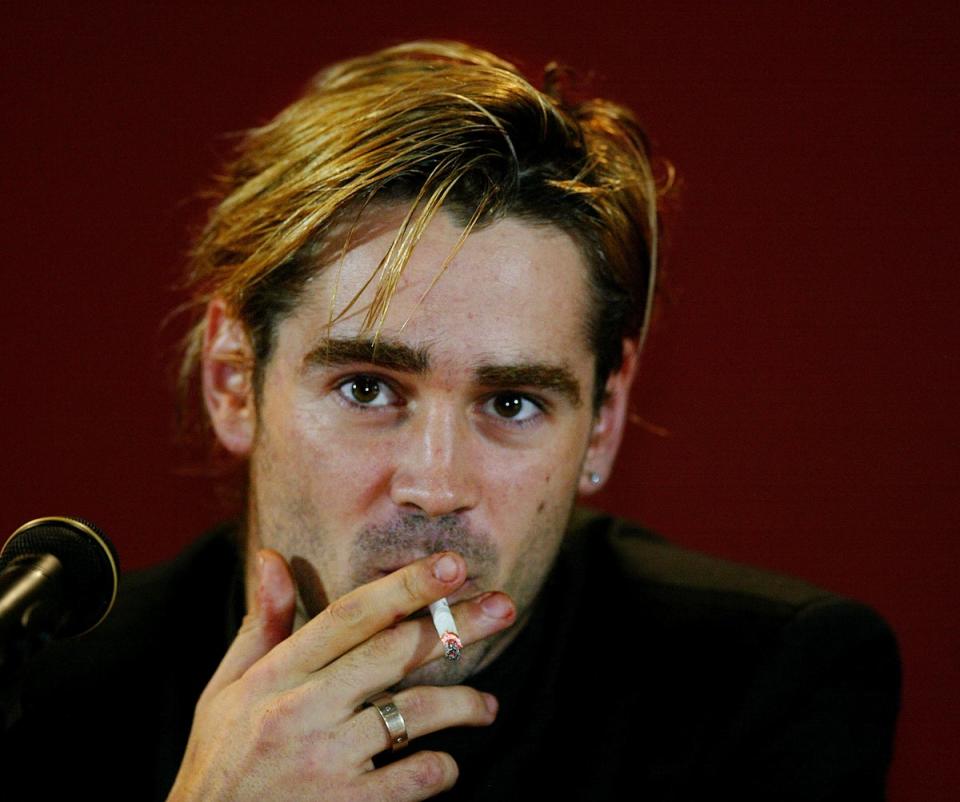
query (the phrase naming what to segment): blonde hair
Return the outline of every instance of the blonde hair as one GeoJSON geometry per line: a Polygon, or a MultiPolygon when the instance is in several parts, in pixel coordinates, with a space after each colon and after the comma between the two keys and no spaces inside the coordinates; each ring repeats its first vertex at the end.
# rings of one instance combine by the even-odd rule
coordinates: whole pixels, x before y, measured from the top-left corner
{"type": "Polygon", "coordinates": [[[334,230],[373,203],[409,202],[409,210],[375,276],[375,298],[366,312],[364,326],[376,332],[385,315],[398,280],[416,243],[440,207],[461,219],[465,233],[508,215],[564,229],[578,242],[589,268],[592,304],[586,332],[597,358],[598,404],[608,374],[620,365],[622,336],[644,337],[649,322],[656,271],[658,238],[657,185],[643,132],[629,111],[604,99],[568,104],[560,94],[560,68],[548,65],[544,92],[534,88],[512,64],[484,51],[460,43],[428,41],[404,44],[335,64],[316,75],[304,95],[266,125],[248,132],[215,189],[216,203],[193,250],[188,284],[198,320],[187,338],[181,370],[182,387],[196,374],[203,341],[202,310],[213,297],[222,297],[244,324],[253,343],[255,383],[270,355],[277,323],[295,307],[306,279],[331,261],[331,249],[343,243],[334,230]]]}

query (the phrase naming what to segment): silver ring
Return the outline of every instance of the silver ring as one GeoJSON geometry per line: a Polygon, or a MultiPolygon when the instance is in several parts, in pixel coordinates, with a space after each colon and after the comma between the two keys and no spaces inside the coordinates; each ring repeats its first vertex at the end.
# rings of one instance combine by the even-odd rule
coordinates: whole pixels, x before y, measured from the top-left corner
{"type": "Polygon", "coordinates": [[[396,751],[406,746],[408,742],[408,738],[406,726],[403,716],[389,693],[384,692],[370,698],[367,703],[376,708],[387,730],[392,750],[396,751]]]}

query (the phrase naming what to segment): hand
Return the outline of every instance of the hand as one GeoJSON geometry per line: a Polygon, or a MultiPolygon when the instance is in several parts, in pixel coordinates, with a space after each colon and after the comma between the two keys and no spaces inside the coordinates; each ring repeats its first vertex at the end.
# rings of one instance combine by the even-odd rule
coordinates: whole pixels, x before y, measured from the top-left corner
{"type": "MultiPolygon", "coordinates": [[[[341,597],[291,635],[296,590],[288,567],[281,555],[267,550],[259,552],[259,585],[254,606],[197,705],[186,754],[167,802],[267,800],[421,800],[451,788],[459,771],[452,757],[440,752],[417,752],[376,770],[371,757],[389,747],[388,733],[376,708],[363,706],[367,698],[401,681],[411,670],[443,654],[430,617],[405,620],[409,615],[441,597],[452,594],[466,580],[466,567],[461,556],[448,552],[429,556],[341,597]]],[[[497,703],[493,697],[464,686],[439,687],[423,686],[400,691],[393,697],[404,717],[410,739],[447,727],[488,725],[495,719],[497,703]]],[[[454,613],[465,644],[488,636],[512,624],[516,611],[506,595],[494,592],[455,605],[454,613]]]]}

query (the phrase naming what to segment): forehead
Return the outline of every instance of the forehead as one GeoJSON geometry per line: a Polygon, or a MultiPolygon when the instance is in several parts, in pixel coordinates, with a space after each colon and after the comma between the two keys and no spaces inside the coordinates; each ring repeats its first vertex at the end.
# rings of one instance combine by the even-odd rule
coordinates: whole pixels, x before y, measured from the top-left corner
{"type": "Polygon", "coordinates": [[[417,242],[381,322],[371,331],[363,325],[375,295],[380,265],[390,248],[402,218],[402,210],[370,210],[352,240],[357,243],[313,276],[293,317],[296,328],[307,338],[372,336],[375,330],[381,338],[414,344],[453,356],[481,355],[518,357],[549,356],[573,360],[591,357],[586,336],[588,297],[586,267],[579,248],[571,236],[554,226],[529,223],[509,217],[475,230],[460,243],[463,227],[443,211],[436,215],[417,242]]]}

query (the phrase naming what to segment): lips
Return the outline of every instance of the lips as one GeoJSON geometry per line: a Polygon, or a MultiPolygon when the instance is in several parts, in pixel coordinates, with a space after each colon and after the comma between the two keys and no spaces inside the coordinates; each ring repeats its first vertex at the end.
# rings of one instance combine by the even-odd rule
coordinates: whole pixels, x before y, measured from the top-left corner
{"type": "Polygon", "coordinates": [[[474,577],[470,576],[458,590],[446,597],[449,603],[453,605],[459,602],[477,595],[481,592],[481,588],[477,584],[474,577]]]}
{"type": "MultiPolygon", "coordinates": [[[[461,586],[453,593],[446,597],[448,601],[451,605],[476,595],[481,592],[481,588],[477,584],[475,575],[468,574],[467,578],[461,586]]],[[[389,575],[404,567],[413,561],[408,562],[399,563],[394,566],[376,569],[376,575],[372,578],[379,579],[389,575]]]]}
{"type": "MultiPolygon", "coordinates": [[[[380,578],[394,573],[410,564],[411,563],[402,563],[395,566],[375,569],[376,578],[380,578]]],[[[470,582],[476,579],[476,576],[472,574],[468,574],[465,584],[470,582]]]]}
{"type": "Polygon", "coordinates": [[[466,561],[468,573],[467,583],[453,595],[459,599],[483,590],[483,577],[497,577],[498,555],[491,535],[485,529],[469,527],[462,516],[454,515],[431,518],[421,515],[398,515],[382,524],[365,527],[358,532],[350,550],[348,572],[352,585],[356,587],[384,577],[417,560],[445,551],[456,552],[466,561]]]}
{"type": "Polygon", "coordinates": [[[408,552],[400,556],[395,550],[392,554],[388,553],[381,554],[380,558],[385,560],[384,563],[376,567],[375,571],[381,576],[387,575],[403,568],[412,563],[429,555],[429,552],[424,551],[422,552],[418,551],[413,553],[408,552]]]}
{"type": "Polygon", "coordinates": [[[382,577],[393,573],[399,570],[404,567],[410,563],[400,563],[394,566],[383,568],[378,568],[377,571],[378,575],[382,577]]]}

